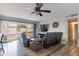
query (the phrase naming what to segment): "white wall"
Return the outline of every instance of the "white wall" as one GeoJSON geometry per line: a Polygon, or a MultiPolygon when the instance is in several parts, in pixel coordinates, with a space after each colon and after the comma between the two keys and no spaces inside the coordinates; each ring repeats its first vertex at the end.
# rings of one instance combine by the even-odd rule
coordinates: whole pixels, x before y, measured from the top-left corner
{"type": "Polygon", "coordinates": [[[41,22],[40,24],[49,24],[49,31],[47,32],[53,32],[58,31],[56,32],[63,31],[65,27],[65,26],[64,22],[65,24],[65,22],[63,18],[58,18],[56,19],[52,19],[41,22]],[[58,28],[54,28],[52,27],[52,23],[55,22],[56,20],[59,24],[58,28]]]}

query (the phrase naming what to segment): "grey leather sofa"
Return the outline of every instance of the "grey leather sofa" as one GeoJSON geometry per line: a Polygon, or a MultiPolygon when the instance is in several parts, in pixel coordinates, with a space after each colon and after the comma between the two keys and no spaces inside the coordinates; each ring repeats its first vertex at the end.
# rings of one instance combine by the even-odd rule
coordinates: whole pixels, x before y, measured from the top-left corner
{"type": "Polygon", "coordinates": [[[48,48],[49,47],[57,44],[60,43],[62,38],[63,32],[49,32],[51,33],[47,33],[45,36],[45,38],[43,42],[43,46],[44,48],[48,48]]]}

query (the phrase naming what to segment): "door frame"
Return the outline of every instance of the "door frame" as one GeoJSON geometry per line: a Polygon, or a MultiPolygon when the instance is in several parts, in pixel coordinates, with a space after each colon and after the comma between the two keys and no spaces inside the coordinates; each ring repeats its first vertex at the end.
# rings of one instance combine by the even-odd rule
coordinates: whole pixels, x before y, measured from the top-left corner
{"type": "MultiPolygon", "coordinates": [[[[67,39],[67,42],[66,43],[68,44],[68,21],[72,21],[73,20],[74,21],[74,19],[76,19],[78,23],[78,18],[68,18],[68,19],[66,19],[66,33],[65,34],[66,34],[66,39],[67,39]]],[[[77,28],[77,34],[78,34],[78,28],[77,28]]],[[[77,27],[79,27],[77,26],[77,27]]],[[[78,40],[78,38],[77,39],[78,40]]],[[[78,44],[78,43],[77,44],[78,44]]],[[[78,46],[77,47],[78,47],[78,46]]]]}

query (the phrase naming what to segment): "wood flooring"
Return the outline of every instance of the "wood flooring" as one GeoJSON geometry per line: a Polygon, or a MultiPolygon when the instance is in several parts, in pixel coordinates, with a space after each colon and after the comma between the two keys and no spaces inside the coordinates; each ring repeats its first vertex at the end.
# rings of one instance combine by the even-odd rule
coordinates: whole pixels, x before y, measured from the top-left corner
{"type": "Polygon", "coordinates": [[[4,44],[4,48],[5,52],[4,54],[1,50],[0,53],[0,55],[3,56],[62,56],[66,55],[66,50],[67,50],[65,45],[63,44],[58,44],[54,46],[48,47],[50,48],[44,49],[44,48],[37,51],[35,51],[31,49],[28,47],[25,48],[22,43],[17,40],[10,42],[4,44]]]}

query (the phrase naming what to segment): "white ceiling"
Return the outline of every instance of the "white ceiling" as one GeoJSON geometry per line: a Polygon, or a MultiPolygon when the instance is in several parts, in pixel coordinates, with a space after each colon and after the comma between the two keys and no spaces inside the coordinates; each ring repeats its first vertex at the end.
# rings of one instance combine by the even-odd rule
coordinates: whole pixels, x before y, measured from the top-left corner
{"type": "Polygon", "coordinates": [[[79,4],[75,3],[76,4],[69,3],[71,4],[65,3],[66,4],[62,3],[64,4],[59,3],[55,4],[57,3],[44,3],[44,6],[40,9],[44,9],[51,10],[51,13],[43,13],[43,14],[42,18],[41,16],[38,16],[34,14],[33,15],[29,14],[34,10],[28,10],[30,9],[34,9],[35,5],[34,3],[1,3],[0,6],[0,15],[2,15],[14,17],[26,19],[36,21],[48,20],[53,18],[64,17],[71,14],[78,13],[79,8],[79,4]]]}

